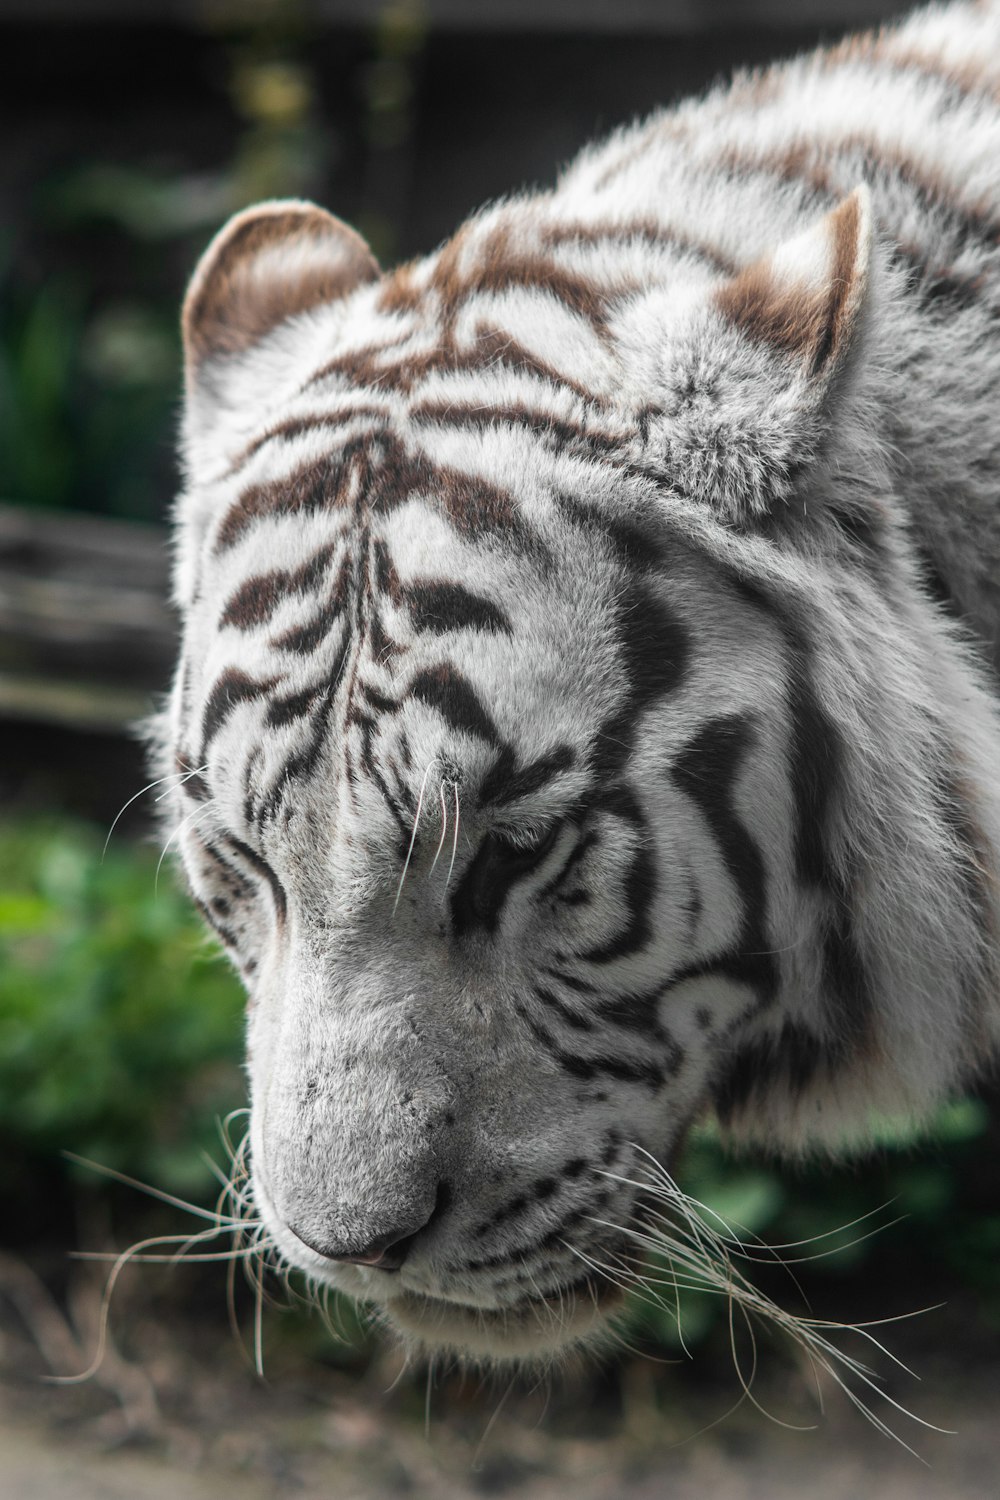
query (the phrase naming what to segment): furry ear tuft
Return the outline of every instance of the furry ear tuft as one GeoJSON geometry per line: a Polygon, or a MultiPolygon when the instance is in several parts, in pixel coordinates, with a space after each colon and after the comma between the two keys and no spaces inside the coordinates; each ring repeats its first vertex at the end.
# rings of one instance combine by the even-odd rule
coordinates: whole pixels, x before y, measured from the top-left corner
{"type": "Polygon", "coordinates": [[[379,276],[379,267],[366,243],[354,230],[321,208],[300,200],[266,202],[235,215],[206,249],[192,277],[184,303],[182,322],[188,392],[193,395],[205,367],[218,358],[246,353],[284,321],[339,298],[379,276]]]}
{"type": "Polygon", "coordinates": [[[856,457],[868,440],[855,403],[848,400],[849,378],[859,367],[860,336],[871,297],[872,219],[868,188],[861,186],[824,217],[717,287],[667,334],[659,374],[659,421],[652,430],[651,459],[668,483],[714,510],[723,521],[743,527],[777,519],[802,477],[831,445],[844,444],[856,457]]]}
{"type": "Polygon", "coordinates": [[[872,236],[871,202],[868,188],[861,184],[849,197],[808,230],[781,245],[776,251],[741,272],[715,294],[715,305],[723,317],[747,337],[791,359],[811,381],[825,386],[842,364],[852,347],[868,284],[872,236]]]}

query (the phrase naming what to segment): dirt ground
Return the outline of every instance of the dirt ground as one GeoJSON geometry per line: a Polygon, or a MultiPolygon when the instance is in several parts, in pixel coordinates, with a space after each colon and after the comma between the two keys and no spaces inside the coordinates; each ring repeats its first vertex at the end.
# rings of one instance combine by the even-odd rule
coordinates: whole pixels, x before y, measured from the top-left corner
{"type": "Polygon", "coordinates": [[[546,1387],[491,1385],[445,1373],[430,1383],[404,1370],[390,1351],[353,1370],[332,1364],[325,1334],[268,1323],[267,1381],[255,1376],[224,1326],[143,1307],[127,1309],[127,1349],[111,1346],[97,1377],[81,1385],[54,1385],[45,1378],[52,1368],[79,1368],[80,1345],[72,1321],[41,1295],[29,1276],[9,1262],[0,1271],[7,1307],[0,1324],[0,1500],[287,1500],[465,1500],[485,1496],[517,1496],[519,1500],[891,1500],[996,1500],[1000,1495],[1000,1349],[978,1326],[974,1309],[948,1309],[900,1327],[892,1347],[920,1372],[919,1382],[896,1371],[886,1389],[921,1418],[951,1432],[929,1430],[882,1405],[879,1410],[920,1457],[874,1430],[836,1390],[825,1390],[823,1413],[804,1374],[770,1350],[753,1392],[770,1417],[747,1401],[730,1411],[740,1389],[731,1369],[635,1360],[603,1374],[592,1369],[553,1379],[546,1387]]]}

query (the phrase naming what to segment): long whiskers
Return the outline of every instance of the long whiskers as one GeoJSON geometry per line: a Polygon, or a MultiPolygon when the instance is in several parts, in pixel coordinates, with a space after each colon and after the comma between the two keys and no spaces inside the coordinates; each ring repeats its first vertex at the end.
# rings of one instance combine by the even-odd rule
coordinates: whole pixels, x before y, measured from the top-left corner
{"type": "Polygon", "coordinates": [[[446,840],[448,824],[448,809],[446,799],[445,788],[450,785],[452,793],[454,818],[451,845],[451,851],[445,885],[445,891],[450,884],[457,856],[457,848],[460,824],[459,784],[456,780],[450,781],[446,778],[441,781],[440,792],[440,800],[442,827],[439,842],[428,875],[432,874],[438,863],[446,840]]]}
{"type": "Polygon", "coordinates": [[[158,803],[173,790],[195,776],[203,774],[208,768],[207,764],[182,772],[175,772],[156,779],[145,786],[128,799],[121,807],[110,825],[102,850],[102,863],[106,854],[113,833],[118,823],[129,807],[154,788],[169,783],[174,783],[155,799],[158,803]]]}
{"type": "MultiPolygon", "coordinates": [[[[898,1317],[851,1324],[789,1312],[753,1285],[735,1261],[785,1263],[782,1249],[802,1249],[812,1241],[800,1241],[784,1246],[768,1246],[684,1192],[650,1153],[634,1148],[645,1159],[636,1179],[610,1172],[603,1175],[635,1191],[643,1215],[623,1231],[628,1242],[642,1257],[605,1251],[600,1256],[566,1245],[588,1268],[638,1301],[670,1310],[677,1322],[679,1342],[685,1350],[681,1310],[681,1294],[689,1291],[722,1295],[728,1300],[730,1337],[734,1363],[745,1399],[759,1405],[751,1390],[758,1365],[754,1322],[768,1324],[788,1336],[818,1371],[824,1371],[844,1392],[850,1401],[879,1431],[914,1452],[871,1405],[873,1395],[927,1429],[943,1431],[908,1410],[885,1390],[873,1368],[839,1348],[832,1338],[839,1334],[854,1334],[907,1373],[914,1374],[870,1331],[898,1317]],[[750,1367],[745,1370],[739,1351],[737,1319],[741,1321],[750,1342],[750,1367]]],[[[622,1226],[596,1217],[591,1222],[621,1239],[622,1226]]]]}
{"type": "Polygon", "coordinates": [[[234,1332],[240,1337],[235,1305],[235,1269],[241,1264],[254,1293],[253,1363],[259,1374],[263,1374],[263,1337],[264,1271],[274,1269],[277,1247],[254,1208],[247,1162],[249,1129],[235,1146],[229,1132],[233,1120],[248,1112],[238,1109],[219,1123],[221,1139],[231,1166],[228,1173],[208,1158],[209,1166],[221,1186],[215,1208],[207,1208],[71,1152],[64,1153],[69,1159],[206,1222],[201,1230],[157,1235],[141,1240],[122,1252],[78,1252],[75,1259],[112,1262],[99,1305],[96,1350],[87,1368],[77,1374],[50,1377],[60,1384],[80,1383],[92,1377],[101,1366],[108,1346],[111,1303],[121,1275],[129,1263],[162,1264],[228,1262],[227,1303],[234,1332]],[[232,1241],[225,1249],[213,1247],[220,1237],[232,1241]]]}
{"type": "Polygon", "coordinates": [[[210,818],[218,816],[218,810],[213,802],[198,806],[177,825],[167,839],[161,852],[156,868],[154,880],[154,893],[158,892],[158,882],[161,869],[171,846],[187,827],[195,825],[196,820],[202,819],[207,822],[210,818]]]}
{"type": "Polygon", "coordinates": [[[441,814],[441,833],[429,873],[432,874],[440,858],[447,834],[448,810],[445,795],[445,783],[443,779],[439,789],[439,795],[441,814]]]}

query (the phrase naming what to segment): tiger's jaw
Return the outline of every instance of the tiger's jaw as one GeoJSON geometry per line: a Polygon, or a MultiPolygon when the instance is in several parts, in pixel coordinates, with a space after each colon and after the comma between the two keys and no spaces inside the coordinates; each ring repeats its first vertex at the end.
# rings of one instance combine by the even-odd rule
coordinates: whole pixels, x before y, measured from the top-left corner
{"type": "Polygon", "coordinates": [[[541,1297],[532,1297],[507,1308],[482,1308],[406,1290],[382,1303],[380,1310],[387,1324],[421,1352],[431,1354],[440,1349],[485,1364],[544,1362],[582,1344],[591,1345],[609,1337],[609,1320],[621,1307],[625,1298],[620,1288],[601,1272],[591,1272],[572,1286],[541,1297]]]}
{"type": "MultiPolygon", "coordinates": [[[[636,1257],[622,1235],[619,1249],[597,1252],[578,1261],[581,1274],[573,1280],[501,1305],[486,1288],[477,1294],[472,1288],[430,1292],[419,1285],[424,1278],[408,1269],[402,1274],[322,1263],[319,1257],[303,1257],[300,1250],[287,1258],[313,1281],[329,1286],[367,1309],[374,1319],[416,1354],[430,1356],[441,1351],[483,1366],[546,1363],[582,1346],[598,1347],[612,1338],[611,1321],[625,1303],[624,1282],[637,1274],[636,1257]]],[[[513,1261],[508,1269],[515,1275],[520,1268],[513,1261]]]]}
{"type": "MultiPolygon", "coordinates": [[[[313,1266],[309,1274],[364,1306],[376,1321],[416,1355],[430,1357],[440,1351],[481,1366],[548,1364],[583,1346],[599,1347],[613,1338],[612,1319],[624,1308],[626,1280],[638,1276],[638,1257],[622,1233],[611,1246],[579,1257],[579,1276],[569,1270],[566,1281],[548,1282],[548,1287],[502,1302],[490,1288],[447,1287],[409,1267],[395,1274],[351,1266],[313,1266]],[[436,1287],[433,1291],[423,1285],[426,1280],[436,1287]]],[[[521,1268],[512,1261],[506,1272],[517,1277],[521,1268]]]]}

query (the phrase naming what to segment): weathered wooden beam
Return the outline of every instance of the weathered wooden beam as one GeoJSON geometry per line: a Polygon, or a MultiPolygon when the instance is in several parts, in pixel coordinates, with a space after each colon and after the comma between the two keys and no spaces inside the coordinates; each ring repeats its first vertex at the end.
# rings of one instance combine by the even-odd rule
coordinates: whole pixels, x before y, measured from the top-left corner
{"type": "Polygon", "coordinates": [[[176,647],[176,622],[168,603],[169,557],[166,532],[162,528],[87,516],[0,506],[0,719],[23,720],[92,729],[124,729],[149,711],[154,694],[167,688],[176,647]]]}

